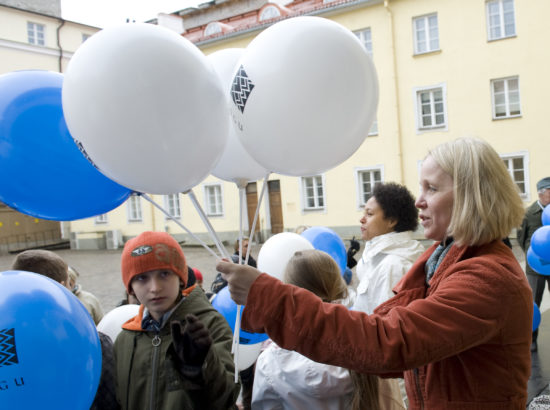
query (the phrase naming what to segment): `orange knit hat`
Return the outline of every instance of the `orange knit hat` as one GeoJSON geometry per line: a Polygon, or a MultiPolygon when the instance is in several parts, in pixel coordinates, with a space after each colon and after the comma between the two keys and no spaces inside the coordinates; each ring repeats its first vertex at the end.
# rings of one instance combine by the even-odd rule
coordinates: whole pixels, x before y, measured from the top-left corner
{"type": "Polygon", "coordinates": [[[121,264],[122,280],[128,292],[130,292],[130,282],[136,275],[153,270],[164,269],[170,269],[183,280],[184,287],[188,279],[188,271],[184,255],[180,245],[172,236],[164,232],[155,232],[147,231],[128,241],[125,245],[122,254],[121,264]]]}

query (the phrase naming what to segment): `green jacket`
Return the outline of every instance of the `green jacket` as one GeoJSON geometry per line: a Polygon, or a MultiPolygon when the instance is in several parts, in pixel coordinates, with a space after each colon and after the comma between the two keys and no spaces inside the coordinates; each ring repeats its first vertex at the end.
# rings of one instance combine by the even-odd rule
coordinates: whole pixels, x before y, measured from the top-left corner
{"type": "MultiPolygon", "coordinates": [[[[521,225],[517,232],[517,239],[519,244],[526,254],[528,251],[533,233],[542,226],[542,209],[537,201],[536,201],[528,207],[521,225]]],[[[539,274],[533,270],[526,261],[526,274],[537,275],[539,274]]]]}
{"type": "Polygon", "coordinates": [[[115,352],[117,391],[117,398],[123,410],[131,410],[146,409],[150,410],[201,409],[233,409],[241,386],[234,383],[234,364],[231,354],[232,332],[223,316],[214,309],[207,299],[203,290],[197,287],[189,293],[161,329],[157,339],[154,332],[141,330],[141,323],[143,309],[142,305],[139,315],[125,324],[115,343],[115,352]],[[178,369],[176,355],[172,342],[172,338],[169,324],[171,320],[179,320],[185,322],[185,316],[190,313],[196,315],[208,329],[213,341],[199,376],[193,379],[185,378],[178,369]]]}

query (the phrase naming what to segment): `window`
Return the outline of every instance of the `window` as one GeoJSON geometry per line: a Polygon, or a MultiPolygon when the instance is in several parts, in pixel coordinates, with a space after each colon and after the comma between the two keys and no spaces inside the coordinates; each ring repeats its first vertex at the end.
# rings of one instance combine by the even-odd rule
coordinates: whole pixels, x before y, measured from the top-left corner
{"type": "Polygon", "coordinates": [[[222,186],[219,184],[213,184],[209,185],[204,185],[204,199],[206,210],[206,214],[209,216],[223,216],[223,211],[222,186]]]}
{"type": "Polygon", "coordinates": [[[315,210],[324,209],[325,205],[324,190],[324,184],[323,177],[320,175],[316,176],[308,177],[301,177],[302,183],[302,201],[304,210],[315,210]]]}
{"type": "Polygon", "coordinates": [[[44,46],[45,45],[44,26],[45,25],[29,22],[27,22],[27,26],[28,40],[29,44],[44,46]]]}
{"type": "Polygon", "coordinates": [[[518,153],[503,155],[501,156],[507,168],[509,173],[514,181],[518,187],[520,195],[524,198],[528,198],[528,186],[529,186],[527,178],[527,161],[528,163],[527,153],[523,152],[518,153]]]}
{"type": "Polygon", "coordinates": [[[84,42],[92,36],[89,34],[84,34],[83,32],[82,37],[82,43],[84,42]]]}
{"type": "Polygon", "coordinates": [[[515,28],[515,21],[514,4],[513,0],[493,0],[486,3],[487,22],[488,40],[496,40],[509,37],[512,37],[516,35],[515,28]]]}
{"type": "Polygon", "coordinates": [[[493,119],[516,117],[521,115],[520,104],[519,81],[519,77],[511,77],[507,78],[491,80],[493,108],[493,119]]]}
{"type": "MultiPolygon", "coordinates": [[[[168,194],[170,195],[165,195],[164,198],[165,208],[169,215],[174,218],[180,218],[181,215],[180,204],[179,194],[168,194]]],[[[167,217],[166,217],[166,219],[171,219],[167,217]]]]}
{"type": "Polygon", "coordinates": [[[106,214],[100,214],[102,215],[97,215],[95,218],[95,223],[98,224],[104,224],[108,223],[108,215],[106,214]]]}
{"type": "Polygon", "coordinates": [[[369,131],[368,136],[371,136],[378,135],[378,121],[376,117],[373,122],[369,131]]]}
{"type": "Polygon", "coordinates": [[[372,44],[371,31],[370,27],[365,29],[361,30],[354,32],[354,33],[363,45],[366,50],[368,54],[368,55],[372,57],[373,53],[372,44]]]}
{"type": "Polygon", "coordinates": [[[279,17],[281,14],[278,8],[274,6],[270,5],[263,9],[260,15],[259,20],[260,21],[268,20],[279,17]]]}
{"type": "Polygon", "coordinates": [[[220,24],[217,22],[211,22],[210,24],[209,22],[204,31],[204,36],[206,37],[212,35],[217,34],[222,32],[222,28],[220,24]]]}
{"type": "Polygon", "coordinates": [[[415,93],[417,130],[425,130],[447,128],[447,124],[446,105],[445,101],[446,97],[446,86],[443,84],[430,87],[415,89],[415,93]]]}
{"type": "Polygon", "coordinates": [[[133,195],[128,198],[127,205],[128,221],[133,222],[138,222],[142,221],[142,217],[141,200],[140,196],[136,195],[133,195]]]}
{"type": "Polygon", "coordinates": [[[437,14],[433,14],[426,16],[418,17],[413,19],[414,41],[414,53],[419,54],[431,52],[439,50],[439,44],[438,25],[437,14]]]}
{"type": "Polygon", "coordinates": [[[372,168],[364,168],[357,170],[356,174],[356,178],[358,193],[358,207],[360,208],[364,207],[364,205],[372,195],[373,190],[374,186],[382,182],[382,167],[374,167],[372,168]]]}

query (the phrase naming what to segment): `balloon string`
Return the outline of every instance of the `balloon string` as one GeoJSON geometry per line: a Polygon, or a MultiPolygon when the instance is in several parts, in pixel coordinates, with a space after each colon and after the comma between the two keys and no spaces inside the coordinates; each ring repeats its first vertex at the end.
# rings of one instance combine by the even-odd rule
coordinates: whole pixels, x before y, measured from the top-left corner
{"type": "Polygon", "coordinates": [[[270,172],[267,172],[265,176],[264,181],[260,195],[260,196],[256,209],[251,230],[249,236],[250,240],[249,245],[245,259],[245,264],[248,264],[248,262],[250,254],[256,226],[259,214],[260,206],[262,202],[267,186],[267,181],[270,175],[270,172]]]}
{"type": "Polygon", "coordinates": [[[198,213],[201,219],[206,227],[218,250],[222,256],[230,260],[231,258],[224,246],[222,246],[221,241],[217,235],[214,229],[208,219],[202,208],[198,202],[194,193],[191,189],[183,193],[188,195],[190,199],[198,213]]]}
{"type": "Polygon", "coordinates": [[[179,226],[183,229],[193,238],[217,259],[218,259],[218,255],[213,251],[199,238],[165,210],[151,199],[147,194],[143,193],[137,193],[152,204],[158,209],[163,212],[166,216],[172,220],[179,226]]]}

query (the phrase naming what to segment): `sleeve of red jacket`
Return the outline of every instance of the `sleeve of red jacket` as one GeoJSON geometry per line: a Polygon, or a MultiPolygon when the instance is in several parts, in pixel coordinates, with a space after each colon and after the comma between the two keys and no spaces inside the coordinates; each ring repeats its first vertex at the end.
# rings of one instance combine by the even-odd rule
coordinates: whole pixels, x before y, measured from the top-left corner
{"type": "Polygon", "coordinates": [[[412,301],[406,308],[398,306],[383,315],[350,311],[342,305],[325,303],[308,291],[286,284],[263,273],[252,285],[243,315],[243,328],[248,331],[265,332],[280,346],[289,350],[294,350],[314,360],[367,373],[391,373],[413,368],[454,355],[484,342],[501,331],[511,312],[515,311],[527,325],[521,323],[517,326],[528,327],[530,318],[528,297],[514,290],[513,280],[505,280],[499,275],[488,275],[496,279],[485,278],[482,266],[474,266],[462,270],[440,285],[436,293],[426,298],[412,301]]]}

